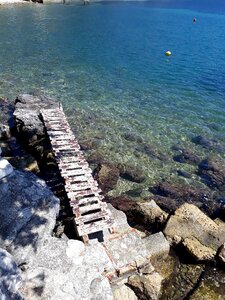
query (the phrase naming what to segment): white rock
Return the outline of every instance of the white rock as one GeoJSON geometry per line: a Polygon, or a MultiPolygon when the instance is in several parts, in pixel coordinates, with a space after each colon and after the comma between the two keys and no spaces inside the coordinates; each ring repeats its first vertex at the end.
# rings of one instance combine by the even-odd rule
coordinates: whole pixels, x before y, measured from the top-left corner
{"type": "Polygon", "coordinates": [[[6,159],[2,158],[0,160],[0,179],[1,179],[9,175],[13,172],[13,167],[11,165],[6,159]]]}

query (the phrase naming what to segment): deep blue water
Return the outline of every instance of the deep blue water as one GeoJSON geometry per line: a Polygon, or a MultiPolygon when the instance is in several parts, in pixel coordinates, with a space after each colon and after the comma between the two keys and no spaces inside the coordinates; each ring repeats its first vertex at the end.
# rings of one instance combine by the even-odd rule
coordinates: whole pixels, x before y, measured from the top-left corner
{"type": "MultiPolygon", "coordinates": [[[[174,153],[171,148],[175,145],[189,148],[202,158],[210,154],[224,156],[218,149],[205,149],[191,142],[192,138],[199,135],[216,140],[223,150],[225,139],[225,4],[221,1],[178,1],[164,0],[135,3],[96,3],[89,6],[71,5],[30,5],[12,8],[2,7],[0,13],[0,95],[12,98],[19,93],[33,91],[51,96],[62,101],[72,127],[79,139],[91,138],[98,142],[96,151],[110,160],[129,163],[141,166],[148,177],[148,186],[163,177],[177,177],[176,172],[181,166],[172,160],[174,153]],[[127,141],[123,136],[128,133],[141,137],[145,143],[151,146],[156,154],[166,155],[168,159],[162,160],[138,150],[138,141],[127,141]],[[163,54],[169,49],[173,55],[168,58],[163,54]],[[194,17],[198,18],[196,24],[192,23],[194,17]]],[[[194,173],[195,167],[186,165],[181,167],[194,173]]],[[[121,182],[121,189],[127,189],[127,183],[121,182]]]]}

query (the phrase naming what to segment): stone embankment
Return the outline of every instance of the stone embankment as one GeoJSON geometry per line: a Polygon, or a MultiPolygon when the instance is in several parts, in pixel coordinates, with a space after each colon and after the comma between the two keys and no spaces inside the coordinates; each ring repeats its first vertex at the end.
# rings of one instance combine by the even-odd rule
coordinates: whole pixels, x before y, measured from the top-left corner
{"type": "MultiPolygon", "coordinates": [[[[213,262],[225,263],[225,225],[223,218],[211,219],[193,204],[184,203],[169,214],[163,211],[154,200],[135,202],[120,198],[107,198],[109,208],[115,220],[113,233],[109,234],[102,243],[95,241],[87,245],[71,236],[62,231],[59,239],[53,234],[58,217],[64,203],[52,193],[44,181],[31,172],[31,170],[41,176],[46,169],[50,166],[56,167],[40,113],[41,108],[58,106],[56,102],[45,97],[24,95],[17,97],[14,106],[4,99],[0,100],[1,111],[0,138],[1,155],[0,162],[0,205],[1,215],[0,236],[1,246],[0,253],[1,257],[0,270],[1,275],[0,286],[0,299],[52,299],[56,300],[125,299],[159,299],[163,291],[164,283],[174,271],[167,267],[170,249],[179,247],[197,263],[213,262]],[[128,226],[126,214],[131,222],[142,225],[142,231],[128,226]]],[[[106,194],[116,183],[110,171],[114,169],[115,179],[129,171],[116,169],[108,162],[96,168],[94,175],[99,181],[106,194]],[[109,183],[106,178],[111,178],[109,183]]]]}

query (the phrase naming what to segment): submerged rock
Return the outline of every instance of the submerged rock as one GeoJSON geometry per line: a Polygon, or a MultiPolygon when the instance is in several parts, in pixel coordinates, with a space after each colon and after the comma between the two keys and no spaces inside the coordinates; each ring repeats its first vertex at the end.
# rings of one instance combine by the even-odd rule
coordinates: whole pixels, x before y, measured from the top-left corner
{"type": "Polygon", "coordinates": [[[143,141],[142,143],[138,143],[138,144],[135,148],[136,153],[141,152],[139,153],[144,154],[150,157],[151,158],[155,159],[159,159],[161,161],[168,161],[170,160],[169,156],[164,153],[163,153],[158,149],[154,146],[143,141]]]}
{"type": "Polygon", "coordinates": [[[115,165],[107,163],[103,164],[99,164],[97,168],[94,171],[94,177],[97,181],[100,187],[104,193],[106,193],[114,188],[115,188],[116,185],[119,178],[119,171],[115,165]]]}
{"type": "Polygon", "coordinates": [[[225,191],[225,164],[224,160],[218,157],[208,157],[208,158],[202,161],[199,165],[198,174],[202,177],[206,184],[210,186],[211,187],[216,188],[222,191],[225,191]]]}
{"type": "Polygon", "coordinates": [[[187,149],[182,149],[181,152],[182,153],[173,157],[174,161],[182,163],[192,164],[195,165],[200,163],[200,158],[195,154],[189,150],[187,149]]]}
{"type": "Polygon", "coordinates": [[[84,140],[79,140],[79,144],[81,148],[81,150],[91,150],[96,148],[98,144],[98,141],[94,139],[88,139],[84,140]]]}
{"type": "Polygon", "coordinates": [[[192,138],[192,142],[203,147],[204,148],[211,150],[215,150],[219,152],[220,153],[224,153],[225,149],[218,141],[214,139],[210,139],[205,137],[201,135],[192,138]]]}
{"type": "Polygon", "coordinates": [[[159,299],[171,299],[176,300],[185,299],[189,299],[189,297],[198,285],[201,279],[204,272],[204,265],[189,264],[185,264],[174,258],[175,259],[175,263],[173,269],[173,271],[163,284],[162,291],[162,297],[159,299]]]}
{"type": "Polygon", "coordinates": [[[133,182],[140,183],[144,181],[146,179],[143,171],[140,167],[129,165],[124,165],[120,164],[118,167],[120,171],[120,176],[125,179],[133,182]]]}
{"type": "Polygon", "coordinates": [[[132,142],[142,143],[143,141],[143,139],[141,137],[134,133],[130,132],[127,132],[123,134],[124,139],[128,141],[134,141],[132,142]]]}
{"type": "Polygon", "coordinates": [[[199,210],[197,207],[191,204],[186,203],[176,210],[175,214],[171,216],[164,230],[164,233],[169,240],[173,243],[177,244],[182,243],[191,256],[198,261],[212,260],[215,256],[217,251],[221,245],[225,242],[225,233],[224,228],[216,223],[199,210]]]}
{"type": "Polygon", "coordinates": [[[214,202],[212,191],[207,187],[196,187],[186,184],[188,183],[182,182],[174,183],[170,181],[162,181],[157,185],[149,189],[154,195],[155,193],[154,199],[158,205],[168,212],[172,212],[180,205],[186,202],[195,204],[203,210],[210,215],[214,213],[221,205],[215,201],[214,202]]]}

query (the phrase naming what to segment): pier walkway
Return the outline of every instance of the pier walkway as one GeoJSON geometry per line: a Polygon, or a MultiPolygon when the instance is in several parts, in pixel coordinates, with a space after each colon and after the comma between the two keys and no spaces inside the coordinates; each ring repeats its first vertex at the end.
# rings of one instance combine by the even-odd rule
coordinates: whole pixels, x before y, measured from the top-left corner
{"type": "Polygon", "coordinates": [[[81,151],[78,143],[71,129],[61,108],[55,108],[53,109],[42,109],[41,112],[43,119],[61,175],[64,180],[65,190],[68,196],[73,211],[75,227],[79,236],[87,243],[89,242],[94,244],[96,248],[95,258],[93,258],[104,276],[108,278],[112,284],[119,284],[119,282],[127,282],[128,278],[131,274],[147,274],[153,272],[154,268],[151,264],[150,259],[156,259],[167,256],[169,251],[169,244],[161,232],[149,236],[129,226],[125,214],[102,201],[103,197],[97,183],[92,176],[92,172],[81,151]]]}
{"type": "Polygon", "coordinates": [[[78,235],[83,238],[84,241],[88,241],[89,235],[98,232],[104,233],[105,230],[110,230],[113,222],[111,214],[106,203],[102,202],[103,197],[97,183],[92,176],[92,172],[85,159],[78,143],[66,119],[66,116],[61,108],[56,108],[52,109],[42,109],[41,112],[47,133],[49,137],[55,157],[57,163],[62,177],[65,183],[65,188],[73,211],[76,228],[78,235]]]}

